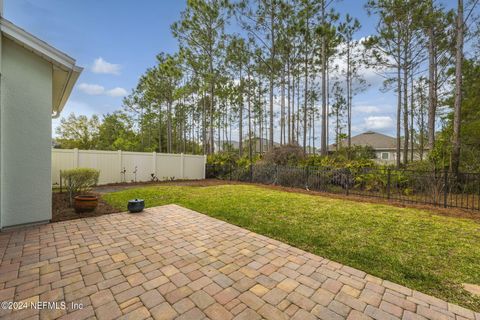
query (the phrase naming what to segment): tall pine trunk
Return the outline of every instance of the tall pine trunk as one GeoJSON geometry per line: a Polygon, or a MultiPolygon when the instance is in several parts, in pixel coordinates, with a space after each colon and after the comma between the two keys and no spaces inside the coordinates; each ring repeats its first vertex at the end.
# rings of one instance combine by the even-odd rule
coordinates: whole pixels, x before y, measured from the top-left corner
{"type": "Polygon", "coordinates": [[[291,139],[291,94],[290,75],[290,58],[288,58],[287,63],[287,128],[288,132],[287,136],[287,140],[289,144],[292,142],[291,139]]]}
{"type": "MultiPolygon", "coordinates": [[[[327,117],[326,88],[326,62],[327,58],[326,45],[326,37],[323,33],[321,43],[321,53],[322,75],[322,120],[321,143],[321,154],[325,156],[328,153],[327,148],[327,140],[326,142],[327,134],[327,117]]],[[[322,0],[322,26],[325,27],[325,0],[322,0]]]]}
{"type": "Polygon", "coordinates": [[[281,114],[280,125],[281,129],[280,140],[281,145],[285,144],[285,94],[285,71],[283,67],[282,69],[282,73],[281,92],[281,114]]]}
{"type": "Polygon", "coordinates": [[[167,111],[167,153],[172,153],[172,101],[169,101],[167,105],[168,110],[167,111]]]}
{"type": "Polygon", "coordinates": [[[271,2],[270,26],[271,34],[271,55],[270,68],[269,99],[270,97],[269,106],[269,137],[270,139],[268,145],[270,150],[273,149],[274,137],[274,119],[273,106],[274,102],[273,101],[274,95],[273,90],[274,92],[274,73],[275,51],[275,33],[274,22],[275,18],[274,11],[274,6],[271,2]]]}
{"type": "Polygon", "coordinates": [[[350,46],[351,39],[348,39],[347,46],[347,75],[346,79],[347,101],[347,140],[348,150],[349,148],[348,156],[350,157],[351,151],[350,153],[351,143],[351,133],[352,111],[352,95],[351,88],[352,90],[351,81],[351,59],[350,55],[351,45],[350,46]]]}
{"type": "Polygon", "coordinates": [[[215,152],[214,143],[214,104],[215,100],[214,95],[214,89],[215,85],[213,71],[213,64],[212,57],[210,58],[210,62],[209,69],[211,78],[210,81],[210,154],[212,154],[215,152]]]}
{"type": "Polygon", "coordinates": [[[295,119],[296,121],[295,108],[295,97],[296,89],[295,74],[292,74],[292,94],[291,103],[292,107],[291,124],[291,142],[292,142],[296,143],[297,141],[295,133],[296,128],[295,119]]]}
{"type": "MultiPolygon", "coordinates": [[[[403,159],[404,165],[408,163],[409,136],[410,132],[409,131],[409,121],[408,98],[408,67],[409,69],[408,60],[408,51],[406,47],[404,53],[403,77],[403,95],[404,99],[403,104],[404,102],[403,117],[404,132],[403,155],[403,159]]],[[[405,41],[405,45],[407,46],[409,42],[405,41]]]]}
{"type": "Polygon", "coordinates": [[[456,28],[456,44],[455,49],[456,53],[455,74],[455,91],[454,108],[453,129],[452,142],[451,165],[451,170],[454,175],[457,176],[459,170],[460,158],[460,131],[461,117],[462,95],[462,77],[463,55],[464,36],[463,7],[463,0],[458,0],[458,6],[456,28]]]}
{"type": "MultiPolygon", "coordinates": [[[[306,148],[307,144],[307,124],[308,118],[307,120],[308,98],[308,41],[309,40],[305,39],[305,56],[304,69],[305,67],[304,73],[305,71],[304,78],[305,76],[304,85],[304,98],[303,119],[303,125],[304,123],[303,132],[303,151],[305,155],[307,150],[306,148]]],[[[307,20],[307,31],[308,29],[308,18],[307,20]]]]}
{"type": "MultiPolygon", "coordinates": [[[[435,142],[435,128],[436,106],[436,84],[435,69],[437,68],[436,63],[435,42],[434,23],[430,20],[428,31],[428,42],[429,82],[429,91],[428,95],[429,100],[428,109],[428,147],[430,151],[433,149],[435,142]]],[[[430,0],[430,13],[433,17],[433,0],[430,0]]]]}
{"type": "Polygon", "coordinates": [[[162,147],[161,149],[162,143],[162,130],[161,126],[162,124],[162,120],[161,116],[162,116],[161,104],[159,104],[158,107],[158,152],[161,153],[162,151],[162,147]]]}
{"type": "Polygon", "coordinates": [[[414,160],[414,109],[414,83],[413,74],[414,72],[412,67],[410,84],[411,86],[410,101],[410,161],[413,162],[414,160]]]}
{"type": "Polygon", "coordinates": [[[402,92],[401,71],[401,67],[400,63],[401,59],[400,54],[401,54],[400,43],[399,41],[397,44],[397,102],[396,125],[396,165],[399,169],[401,162],[401,119],[402,99],[402,95],[401,97],[402,92]]]}
{"type": "Polygon", "coordinates": [[[247,78],[248,83],[247,94],[248,117],[248,127],[249,147],[249,155],[250,165],[252,162],[253,153],[252,142],[252,128],[251,109],[251,94],[250,81],[251,83],[250,76],[250,70],[248,70],[248,76],[247,74],[248,80],[247,78]]]}
{"type": "Polygon", "coordinates": [[[206,92],[202,91],[202,130],[203,150],[203,154],[207,154],[209,151],[207,148],[208,144],[207,139],[207,131],[206,114],[207,110],[206,109],[206,98],[205,93],[206,92]]]}
{"type": "Polygon", "coordinates": [[[239,106],[239,156],[242,157],[243,155],[243,106],[243,96],[244,92],[243,88],[244,84],[244,80],[242,76],[242,67],[240,67],[240,89],[241,87],[240,93],[242,97],[242,100],[239,106]]]}

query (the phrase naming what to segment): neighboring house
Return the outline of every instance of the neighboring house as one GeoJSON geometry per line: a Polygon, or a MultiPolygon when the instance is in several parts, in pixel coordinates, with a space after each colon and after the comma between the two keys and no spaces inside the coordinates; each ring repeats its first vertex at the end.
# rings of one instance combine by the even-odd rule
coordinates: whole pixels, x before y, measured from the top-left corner
{"type": "MultiPolygon", "coordinates": [[[[396,138],[383,134],[371,131],[367,131],[351,138],[351,144],[359,146],[369,146],[373,148],[376,154],[376,158],[375,161],[382,164],[396,164],[396,138]]],[[[418,150],[414,150],[414,160],[419,160],[420,156],[418,150]]],[[[336,150],[336,144],[329,145],[329,151],[332,152],[336,150]]],[[[401,161],[403,161],[403,139],[401,142],[401,161]]],[[[345,139],[341,141],[341,146],[347,146],[347,140],[345,139]]],[[[409,153],[410,156],[410,150],[409,153]]]]}
{"type": "Polygon", "coordinates": [[[75,65],[75,60],[3,18],[2,0],[0,0],[0,73],[1,77],[0,100],[0,228],[25,224],[47,222],[52,218],[51,161],[52,138],[51,134],[52,126],[51,119],[58,116],[63,108],[82,69],[75,65]]]}

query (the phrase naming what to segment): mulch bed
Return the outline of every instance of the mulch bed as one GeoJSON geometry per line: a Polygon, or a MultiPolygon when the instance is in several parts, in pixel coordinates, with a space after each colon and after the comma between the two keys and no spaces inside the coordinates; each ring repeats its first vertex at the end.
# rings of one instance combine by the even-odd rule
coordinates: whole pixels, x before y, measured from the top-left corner
{"type": "Polygon", "coordinates": [[[65,191],[64,193],[54,192],[52,195],[52,222],[54,222],[70,220],[89,217],[93,217],[112,213],[119,212],[118,210],[112,207],[102,200],[100,194],[96,193],[93,193],[99,196],[99,203],[97,208],[92,212],[76,213],[73,208],[69,207],[69,200],[68,195],[65,191]]]}

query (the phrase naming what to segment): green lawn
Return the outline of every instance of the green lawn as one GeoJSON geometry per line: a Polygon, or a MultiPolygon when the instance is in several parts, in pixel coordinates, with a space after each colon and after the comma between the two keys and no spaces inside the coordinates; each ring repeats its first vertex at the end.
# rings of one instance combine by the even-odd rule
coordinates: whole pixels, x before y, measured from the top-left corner
{"type": "Polygon", "coordinates": [[[471,220],[438,216],[422,210],[378,204],[356,202],[280,191],[248,185],[221,185],[206,187],[169,186],[138,188],[107,194],[103,198],[118,209],[126,210],[127,199],[144,198],[147,206],[156,206],[174,203],[285,242],[302,249],[362,270],[379,277],[387,279],[480,312],[480,298],[469,295],[460,285],[465,282],[480,285],[480,223],[471,220]]]}

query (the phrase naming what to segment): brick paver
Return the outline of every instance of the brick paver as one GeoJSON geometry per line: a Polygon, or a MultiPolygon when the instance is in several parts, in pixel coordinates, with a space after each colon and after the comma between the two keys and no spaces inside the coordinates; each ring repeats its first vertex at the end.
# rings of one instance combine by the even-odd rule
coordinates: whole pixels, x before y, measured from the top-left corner
{"type": "Polygon", "coordinates": [[[0,310],[0,319],[92,319],[205,319],[415,319],[461,319],[480,320],[480,314],[396,284],[375,277],[355,269],[303,251],[280,242],[175,205],[147,209],[139,214],[123,213],[25,228],[0,233],[0,300],[20,302],[28,307],[22,310],[0,310]],[[57,309],[32,309],[30,303],[43,302],[58,302],[57,309]],[[65,310],[60,303],[66,303],[65,310]]]}

